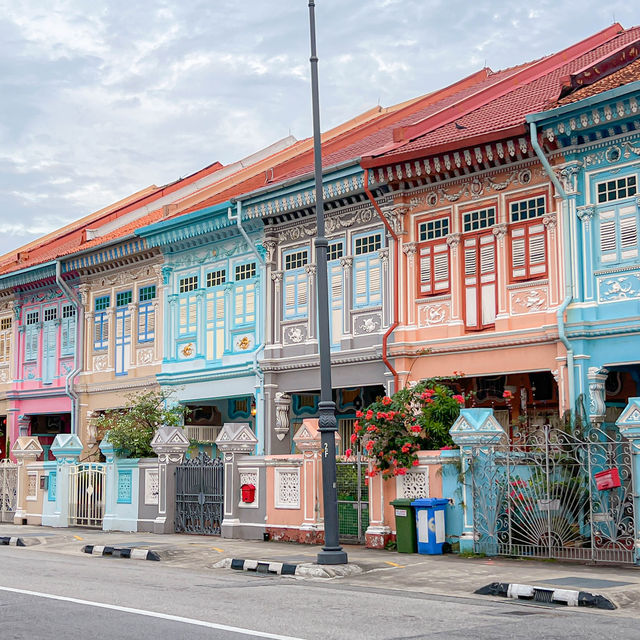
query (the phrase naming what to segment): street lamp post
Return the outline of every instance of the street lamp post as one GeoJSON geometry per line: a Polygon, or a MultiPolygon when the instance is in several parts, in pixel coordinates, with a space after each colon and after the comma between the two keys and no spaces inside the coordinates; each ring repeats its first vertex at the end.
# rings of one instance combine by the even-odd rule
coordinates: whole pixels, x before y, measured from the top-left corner
{"type": "Polygon", "coordinates": [[[315,0],[308,0],[309,11],[311,54],[310,58],[311,70],[316,205],[317,237],[315,242],[317,271],[316,269],[319,350],[321,385],[321,395],[319,405],[319,429],[321,433],[324,522],[324,532],[325,544],[317,556],[317,563],[327,565],[344,564],[348,562],[347,555],[339,544],[336,476],[335,435],[337,431],[337,423],[332,395],[327,265],[327,252],[328,244],[325,233],[321,146],[318,77],[318,60],[316,50],[315,19],[315,0]]]}

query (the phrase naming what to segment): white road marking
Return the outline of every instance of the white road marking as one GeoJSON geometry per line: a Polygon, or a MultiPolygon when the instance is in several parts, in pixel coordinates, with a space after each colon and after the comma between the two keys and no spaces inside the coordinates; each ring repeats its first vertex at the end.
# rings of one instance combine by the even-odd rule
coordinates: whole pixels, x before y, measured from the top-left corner
{"type": "Polygon", "coordinates": [[[304,640],[300,638],[269,633],[236,627],[200,620],[156,612],[121,606],[44,593],[21,589],[0,586],[0,591],[10,592],[83,605],[112,610],[166,620],[203,627],[274,640],[304,640]]]}

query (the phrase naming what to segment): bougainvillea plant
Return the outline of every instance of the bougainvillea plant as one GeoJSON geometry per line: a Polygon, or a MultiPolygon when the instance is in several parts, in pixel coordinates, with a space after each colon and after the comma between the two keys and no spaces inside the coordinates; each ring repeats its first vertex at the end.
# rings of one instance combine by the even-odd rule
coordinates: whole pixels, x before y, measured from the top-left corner
{"type": "Polygon", "coordinates": [[[445,383],[453,378],[435,378],[421,381],[413,387],[400,390],[390,397],[383,397],[357,413],[350,448],[345,452],[347,456],[352,455],[354,449],[359,450],[370,457],[373,464],[368,476],[372,477],[380,473],[386,478],[406,474],[411,467],[419,465],[417,451],[450,448],[454,445],[448,432],[466,401],[465,395],[455,394],[445,383]]]}

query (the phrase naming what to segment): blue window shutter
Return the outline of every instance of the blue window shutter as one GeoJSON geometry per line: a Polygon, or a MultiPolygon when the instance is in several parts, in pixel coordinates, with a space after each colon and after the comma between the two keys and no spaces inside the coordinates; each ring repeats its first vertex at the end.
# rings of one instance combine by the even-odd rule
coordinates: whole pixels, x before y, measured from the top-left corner
{"type": "Polygon", "coordinates": [[[286,319],[306,317],[308,309],[308,277],[304,269],[298,269],[287,272],[284,278],[284,318],[286,319]]]}
{"type": "Polygon", "coordinates": [[[57,326],[55,322],[46,322],[43,328],[43,356],[42,377],[44,385],[52,382],[55,375],[56,353],[56,342],[57,326]]]}
{"type": "Polygon", "coordinates": [[[76,338],[76,317],[74,316],[62,319],[61,324],[61,356],[69,356],[74,354],[76,338]]]}
{"type": "Polygon", "coordinates": [[[155,319],[154,310],[151,303],[142,304],[141,302],[138,312],[138,342],[150,342],[154,340],[155,336],[155,319]]]}
{"type": "Polygon", "coordinates": [[[339,262],[334,262],[329,264],[329,288],[330,326],[331,346],[338,346],[343,332],[343,269],[339,262]]]}

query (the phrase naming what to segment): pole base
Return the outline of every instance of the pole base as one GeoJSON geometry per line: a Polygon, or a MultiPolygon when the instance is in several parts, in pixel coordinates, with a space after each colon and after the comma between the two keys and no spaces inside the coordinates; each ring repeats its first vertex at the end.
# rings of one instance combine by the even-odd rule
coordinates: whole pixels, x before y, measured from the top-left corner
{"type": "Polygon", "coordinates": [[[317,564],[324,565],[329,565],[348,564],[348,558],[347,553],[340,548],[336,549],[322,549],[317,555],[317,564]]]}

